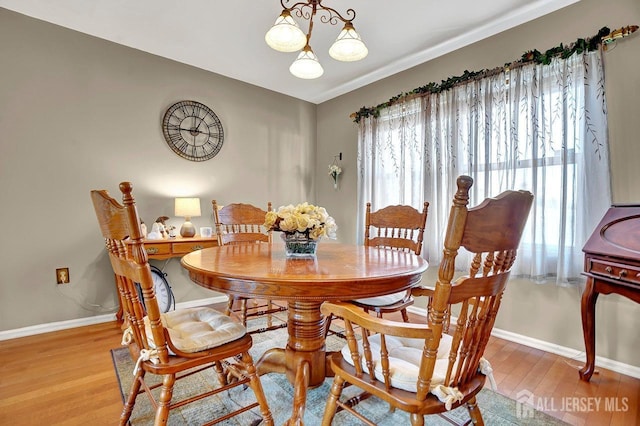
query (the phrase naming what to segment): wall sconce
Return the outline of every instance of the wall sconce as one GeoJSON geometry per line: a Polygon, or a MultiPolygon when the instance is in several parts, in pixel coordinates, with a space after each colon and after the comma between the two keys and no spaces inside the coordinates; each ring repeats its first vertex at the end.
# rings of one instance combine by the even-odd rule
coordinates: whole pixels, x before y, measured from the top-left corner
{"type": "Polygon", "coordinates": [[[180,235],[183,237],[192,237],[196,235],[196,230],[194,226],[191,222],[191,217],[196,217],[201,216],[200,202],[200,198],[175,198],[175,216],[184,217],[185,221],[180,229],[180,235]]]}
{"type": "Polygon", "coordinates": [[[342,161],[342,153],[339,153],[339,155],[334,156],[333,162],[328,166],[329,172],[329,176],[333,179],[334,185],[334,189],[337,189],[337,185],[338,177],[342,172],[342,170],[338,164],[338,160],[342,161]]]}

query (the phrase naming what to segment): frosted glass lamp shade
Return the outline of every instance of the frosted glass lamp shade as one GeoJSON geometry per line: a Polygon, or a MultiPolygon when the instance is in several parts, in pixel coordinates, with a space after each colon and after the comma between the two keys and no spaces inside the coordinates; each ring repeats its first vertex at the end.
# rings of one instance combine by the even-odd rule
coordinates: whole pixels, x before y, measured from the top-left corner
{"type": "Polygon", "coordinates": [[[274,26],[265,34],[265,40],[268,45],[275,50],[282,52],[294,52],[303,48],[307,42],[307,38],[296,22],[291,16],[288,10],[284,10],[280,16],[276,20],[274,26]]]}
{"type": "Polygon", "coordinates": [[[174,209],[175,216],[181,217],[185,217],[185,221],[180,230],[180,235],[183,237],[191,237],[195,236],[196,232],[194,225],[191,222],[191,217],[201,216],[200,199],[198,198],[176,198],[175,201],[175,211],[174,209]]]}
{"type": "Polygon", "coordinates": [[[365,58],[368,54],[368,49],[362,41],[360,35],[355,30],[353,26],[350,22],[347,22],[334,43],[329,49],[329,53],[331,57],[337,60],[346,62],[357,61],[365,58]]]}
{"type": "Polygon", "coordinates": [[[304,79],[314,79],[320,77],[324,71],[317,57],[308,45],[300,52],[297,59],[292,64],[289,69],[294,76],[304,79]]]}

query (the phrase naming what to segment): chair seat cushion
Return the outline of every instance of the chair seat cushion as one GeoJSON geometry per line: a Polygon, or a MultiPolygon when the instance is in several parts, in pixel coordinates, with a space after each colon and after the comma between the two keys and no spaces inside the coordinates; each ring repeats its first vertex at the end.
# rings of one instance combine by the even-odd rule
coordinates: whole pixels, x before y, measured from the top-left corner
{"type": "MultiPolygon", "coordinates": [[[[161,314],[161,321],[168,332],[171,340],[175,347],[183,352],[192,353],[197,352],[222,345],[238,339],[246,334],[245,327],[234,321],[228,316],[214,309],[205,307],[196,307],[176,310],[161,314]]],[[[149,322],[145,316],[147,335],[150,344],[154,348],[149,322]]]]}
{"type": "Polygon", "coordinates": [[[386,306],[394,304],[403,300],[407,295],[406,290],[401,292],[395,293],[387,295],[380,296],[367,298],[357,299],[356,302],[362,305],[377,306],[386,306]]]}
{"type": "MultiPolygon", "coordinates": [[[[393,336],[385,336],[389,359],[390,371],[390,382],[392,387],[416,393],[420,365],[425,341],[421,339],[402,338],[393,336]]],[[[448,363],[448,356],[452,342],[452,336],[443,333],[440,343],[430,388],[443,384],[446,374],[448,363]]],[[[381,338],[379,333],[369,337],[370,346],[374,364],[374,374],[377,379],[384,382],[380,359],[381,338]]],[[[349,364],[354,365],[348,346],[344,345],[341,352],[343,357],[349,364]]],[[[362,367],[368,374],[368,369],[362,356],[362,367]]],[[[363,355],[362,342],[358,341],[359,351],[363,355]]]]}

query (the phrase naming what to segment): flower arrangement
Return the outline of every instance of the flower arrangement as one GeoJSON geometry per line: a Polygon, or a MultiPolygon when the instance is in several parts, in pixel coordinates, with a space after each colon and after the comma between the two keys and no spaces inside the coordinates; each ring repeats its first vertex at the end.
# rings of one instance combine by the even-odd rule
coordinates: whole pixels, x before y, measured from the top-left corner
{"type": "Polygon", "coordinates": [[[337,226],[334,219],[330,216],[324,208],[309,204],[306,202],[295,206],[289,205],[280,207],[277,211],[268,212],[265,217],[265,221],[264,225],[268,230],[279,231],[289,234],[293,234],[297,233],[304,234],[311,240],[319,240],[323,235],[331,239],[336,239],[336,234],[337,226]]]}
{"type": "Polygon", "coordinates": [[[333,163],[329,165],[329,176],[333,178],[334,184],[334,188],[337,188],[337,181],[338,175],[340,175],[342,171],[340,167],[337,164],[333,163]]]}

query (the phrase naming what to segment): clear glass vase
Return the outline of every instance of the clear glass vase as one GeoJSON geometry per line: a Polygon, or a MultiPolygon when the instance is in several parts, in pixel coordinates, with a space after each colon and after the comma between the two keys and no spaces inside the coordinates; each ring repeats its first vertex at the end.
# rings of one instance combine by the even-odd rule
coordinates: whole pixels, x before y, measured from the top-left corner
{"type": "Polygon", "coordinates": [[[307,234],[298,232],[290,233],[286,233],[282,232],[281,236],[285,244],[285,253],[287,257],[305,258],[303,257],[314,258],[316,255],[318,240],[311,239],[307,234]]]}

